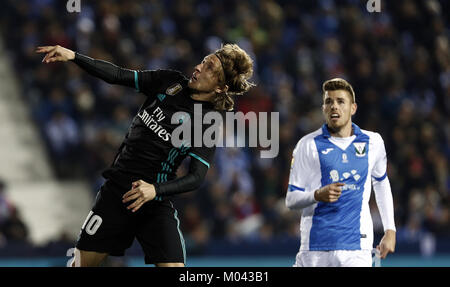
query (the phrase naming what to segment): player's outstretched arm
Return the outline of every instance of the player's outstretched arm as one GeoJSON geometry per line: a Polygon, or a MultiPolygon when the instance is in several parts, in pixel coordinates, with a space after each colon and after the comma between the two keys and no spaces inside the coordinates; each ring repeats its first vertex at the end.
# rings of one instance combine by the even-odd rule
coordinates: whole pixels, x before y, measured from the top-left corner
{"type": "Polygon", "coordinates": [[[59,61],[64,62],[75,59],[75,52],[69,49],[57,45],[55,46],[41,46],[36,48],[36,52],[39,53],[45,53],[45,56],[42,61],[44,63],[58,62],[59,61]]]}
{"type": "Polygon", "coordinates": [[[43,46],[35,48],[37,53],[46,53],[42,61],[43,63],[62,62],[72,61],[84,70],[93,76],[97,77],[111,84],[118,84],[130,87],[135,87],[135,71],[127,69],[121,68],[109,62],[101,60],[97,60],[78,53],[66,48],[57,45],[55,46],[43,46]]]}

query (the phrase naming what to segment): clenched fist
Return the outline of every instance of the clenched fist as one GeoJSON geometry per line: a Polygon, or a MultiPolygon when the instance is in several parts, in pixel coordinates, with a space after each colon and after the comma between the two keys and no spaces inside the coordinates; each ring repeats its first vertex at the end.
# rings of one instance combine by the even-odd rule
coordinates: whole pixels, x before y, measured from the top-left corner
{"type": "Polygon", "coordinates": [[[315,191],[314,195],[314,199],[317,201],[327,202],[331,203],[337,201],[341,195],[342,191],[341,187],[345,185],[344,183],[336,182],[338,183],[333,183],[325,186],[315,191]]]}

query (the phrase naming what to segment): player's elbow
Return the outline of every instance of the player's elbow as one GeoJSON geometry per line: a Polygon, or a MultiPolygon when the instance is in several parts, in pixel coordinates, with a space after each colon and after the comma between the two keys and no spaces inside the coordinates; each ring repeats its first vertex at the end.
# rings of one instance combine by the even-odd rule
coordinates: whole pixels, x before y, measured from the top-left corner
{"type": "Polygon", "coordinates": [[[285,203],[286,207],[292,210],[300,210],[305,208],[317,202],[314,198],[314,192],[295,191],[289,192],[291,191],[288,191],[286,196],[285,203]]]}
{"type": "Polygon", "coordinates": [[[192,190],[198,190],[202,185],[202,181],[197,181],[199,182],[195,182],[192,186],[192,190]]]}
{"type": "Polygon", "coordinates": [[[197,174],[192,174],[192,179],[193,179],[191,183],[190,188],[192,190],[196,190],[200,188],[203,182],[204,178],[204,176],[197,174]]]}
{"type": "Polygon", "coordinates": [[[288,209],[292,210],[296,209],[295,202],[294,197],[293,199],[292,192],[291,194],[288,190],[288,192],[285,199],[285,204],[288,209]]]}

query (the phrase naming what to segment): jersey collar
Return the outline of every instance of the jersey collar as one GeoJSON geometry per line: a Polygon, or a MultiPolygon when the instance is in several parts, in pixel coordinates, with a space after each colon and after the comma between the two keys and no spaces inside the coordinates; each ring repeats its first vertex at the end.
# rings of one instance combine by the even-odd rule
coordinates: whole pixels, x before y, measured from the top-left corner
{"type": "MultiPolygon", "coordinates": [[[[331,137],[331,136],[328,130],[328,129],[326,122],[322,127],[322,133],[323,137],[327,138],[331,137]]],[[[358,135],[360,135],[362,133],[360,128],[356,124],[352,123],[352,127],[354,135],[358,137],[358,135]]]]}

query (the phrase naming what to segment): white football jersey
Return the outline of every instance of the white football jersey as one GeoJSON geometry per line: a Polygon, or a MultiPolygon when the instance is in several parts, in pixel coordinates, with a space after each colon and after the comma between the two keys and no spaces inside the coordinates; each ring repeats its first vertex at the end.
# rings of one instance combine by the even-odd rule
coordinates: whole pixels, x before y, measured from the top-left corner
{"type": "Polygon", "coordinates": [[[371,216],[368,203],[370,198],[372,180],[374,187],[377,203],[383,223],[384,229],[390,229],[395,230],[392,196],[386,170],[387,164],[386,153],[383,140],[378,133],[362,130],[357,125],[352,123],[354,135],[347,138],[341,138],[331,137],[325,124],[320,129],[305,136],[299,141],[294,150],[285,205],[292,209],[302,209],[302,215],[300,228],[301,240],[300,250],[349,250],[372,249],[373,241],[373,229],[371,216]],[[324,186],[336,182],[341,182],[345,184],[342,188],[342,193],[339,199],[334,203],[318,202],[314,199],[314,191],[324,186]],[[380,187],[375,188],[375,182],[384,182],[380,187]]]}

